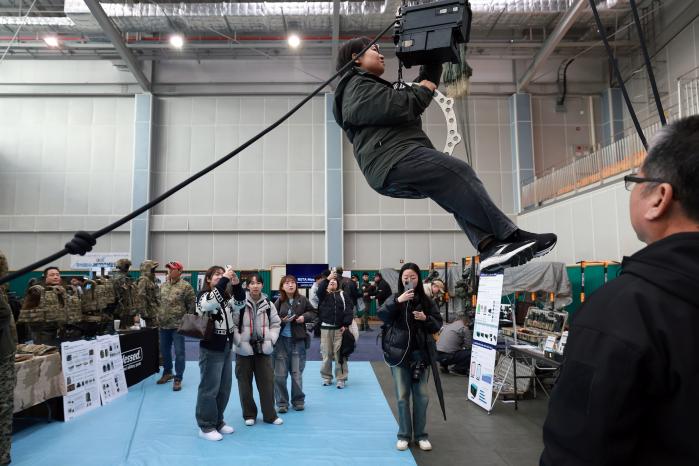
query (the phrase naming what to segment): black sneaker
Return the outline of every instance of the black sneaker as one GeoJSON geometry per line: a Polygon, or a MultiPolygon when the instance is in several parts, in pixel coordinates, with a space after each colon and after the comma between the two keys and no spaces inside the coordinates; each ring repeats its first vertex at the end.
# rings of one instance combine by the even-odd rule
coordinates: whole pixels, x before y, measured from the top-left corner
{"type": "Polygon", "coordinates": [[[536,240],[527,240],[523,241],[510,243],[504,242],[497,242],[484,251],[480,255],[480,272],[497,272],[507,268],[525,264],[533,258],[536,251],[536,240]]]}
{"type": "Polygon", "coordinates": [[[536,242],[536,251],[533,257],[540,257],[545,255],[551,251],[556,246],[557,240],[557,236],[552,233],[537,234],[528,232],[523,230],[518,230],[516,234],[516,241],[525,241],[532,240],[536,242]]]}

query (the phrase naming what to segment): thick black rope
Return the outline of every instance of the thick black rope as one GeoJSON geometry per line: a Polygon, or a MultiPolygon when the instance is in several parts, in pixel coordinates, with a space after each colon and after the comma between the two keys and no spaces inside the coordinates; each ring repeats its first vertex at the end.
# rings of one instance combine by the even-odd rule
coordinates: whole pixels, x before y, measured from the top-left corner
{"type": "Polygon", "coordinates": [[[50,263],[68,254],[83,255],[91,250],[99,238],[130,221],[163,201],[190,184],[226,162],[280,125],[335,79],[351,67],[356,59],[368,50],[385,34],[394,26],[395,20],[373,39],[356,57],[348,62],[333,75],[278,120],[231,152],[178,184],[144,205],[113,223],[93,233],[78,230],[72,240],[66,244],[62,250],[0,278],[1,285],[50,263]]]}
{"type": "Polygon", "coordinates": [[[604,28],[595,4],[595,0],[589,0],[590,5],[595,19],[599,34],[605,46],[610,62],[611,63],[624,98],[626,105],[635,127],[637,133],[646,151],[648,147],[647,141],[641,127],[630,99],[615,57],[607,39],[604,28]]]}
{"type": "Polygon", "coordinates": [[[630,0],[630,6],[632,10],[635,23],[645,63],[646,68],[653,93],[660,121],[663,127],[667,124],[666,118],[663,109],[656,81],[647,49],[644,36],[641,25],[635,0],[630,0]]]}

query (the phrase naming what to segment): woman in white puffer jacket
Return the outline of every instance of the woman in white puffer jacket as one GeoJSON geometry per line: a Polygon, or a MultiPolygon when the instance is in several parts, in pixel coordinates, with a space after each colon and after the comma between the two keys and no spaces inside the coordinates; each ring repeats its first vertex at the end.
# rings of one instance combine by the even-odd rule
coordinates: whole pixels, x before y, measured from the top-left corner
{"type": "Polygon", "coordinates": [[[258,411],[253,396],[252,380],[254,376],[258,390],[264,422],[279,425],[283,423],[282,419],[278,417],[275,409],[274,390],[274,376],[272,364],[272,355],[274,346],[279,336],[281,321],[274,305],[262,292],[263,280],[259,275],[255,274],[249,277],[248,288],[249,292],[246,299],[244,307],[236,308],[233,313],[234,327],[234,340],[236,347],[236,365],[235,372],[238,383],[239,394],[243,417],[247,426],[251,426],[255,424],[258,411]]]}

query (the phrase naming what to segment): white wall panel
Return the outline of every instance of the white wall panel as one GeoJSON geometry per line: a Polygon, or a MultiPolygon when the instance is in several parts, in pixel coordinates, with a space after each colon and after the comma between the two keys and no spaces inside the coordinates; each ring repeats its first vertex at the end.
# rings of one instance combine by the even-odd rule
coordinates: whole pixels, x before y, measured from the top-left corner
{"type": "MultiPolygon", "coordinates": [[[[315,162],[323,159],[323,107],[315,105],[315,99],[291,122],[284,123],[230,161],[165,202],[165,207],[156,211],[151,225],[154,250],[166,255],[176,253],[178,249],[188,252],[189,260],[198,268],[206,268],[214,262],[231,262],[245,268],[256,268],[285,263],[291,255],[297,263],[310,261],[312,256],[322,260],[322,249],[316,251],[315,236],[323,236],[323,212],[324,178],[323,165],[315,162]],[[205,244],[203,260],[196,259],[198,243],[205,244]],[[219,249],[225,254],[219,258],[219,249]]],[[[289,96],[248,96],[244,97],[176,97],[159,99],[161,109],[155,129],[157,144],[154,156],[152,173],[154,189],[160,192],[235,149],[285,113],[299,98],[289,96]]]]}
{"type": "MultiPolygon", "coordinates": [[[[0,106],[3,110],[2,129],[0,135],[0,162],[3,167],[0,210],[0,234],[3,238],[2,250],[10,257],[15,267],[20,267],[62,248],[77,229],[98,229],[130,211],[131,185],[131,173],[133,162],[133,99],[127,97],[0,97],[0,106]]],[[[128,251],[128,234],[121,232],[99,239],[96,251],[128,251]]],[[[62,259],[58,264],[63,268],[68,267],[69,259],[62,259]]]]}
{"type": "Polygon", "coordinates": [[[644,246],[637,238],[629,222],[628,207],[629,194],[624,188],[622,182],[616,182],[608,186],[549,205],[519,216],[517,222],[521,229],[537,232],[552,232],[558,234],[558,244],[552,253],[541,259],[558,261],[572,264],[582,260],[620,260],[624,256],[633,254],[644,246]]]}

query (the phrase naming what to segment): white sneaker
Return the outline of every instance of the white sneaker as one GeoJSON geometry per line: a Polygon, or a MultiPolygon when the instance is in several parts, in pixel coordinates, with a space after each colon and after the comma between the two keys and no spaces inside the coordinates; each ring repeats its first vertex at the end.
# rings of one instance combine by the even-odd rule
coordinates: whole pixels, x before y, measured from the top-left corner
{"type": "Polygon", "coordinates": [[[218,432],[215,430],[208,432],[203,432],[201,429],[198,436],[202,438],[211,441],[218,441],[222,440],[223,436],[218,432]]]}
{"type": "Polygon", "coordinates": [[[226,424],[225,424],[217,431],[221,434],[228,435],[228,434],[232,434],[234,433],[234,429],[233,427],[226,424]]]}
{"type": "Polygon", "coordinates": [[[345,381],[344,381],[341,380],[337,382],[337,388],[339,389],[341,389],[345,388],[345,381]]]}
{"type": "Polygon", "coordinates": [[[273,422],[274,425],[282,425],[283,423],[283,419],[279,417],[277,417],[273,422]]]}
{"type": "Polygon", "coordinates": [[[407,440],[398,440],[396,444],[396,448],[400,451],[404,451],[408,449],[409,443],[407,440]]]}
{"type": "Polygon", "coordinates": [[[420,449],[424,451],[428,451],[432,450],[432,446],[429,440],[425,439],[423,440],[419,440],[418,443],[420,449]]]}
{"type": "Polygon", "coordinates": [[[255,423],[255,419],[246,419],[245,421],[245,425],[248,426],[253,426],[255,423]]]}

